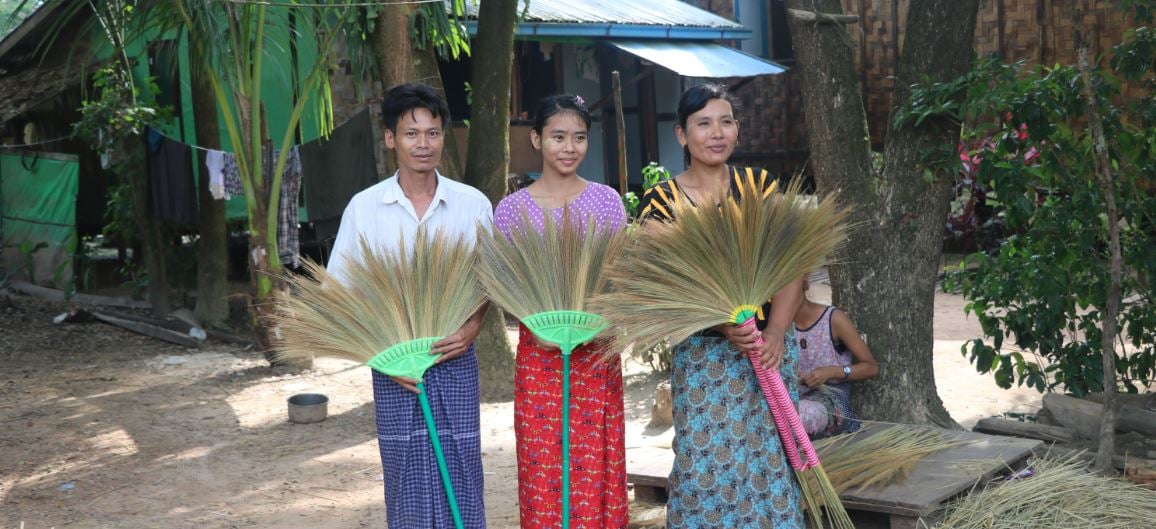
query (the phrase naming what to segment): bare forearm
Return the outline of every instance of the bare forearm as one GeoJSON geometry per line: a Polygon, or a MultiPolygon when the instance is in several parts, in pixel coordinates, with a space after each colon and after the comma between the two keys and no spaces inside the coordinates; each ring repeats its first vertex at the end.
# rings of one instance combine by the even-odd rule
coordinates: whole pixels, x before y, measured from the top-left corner
{"type": "Polygon", "coordinates": [[[803,299],[803,278],[799,277],[777,292],[772,299],[771,311],[768,317],[767,329],[781,335],[785,334],[786,330],[791,323],[803,299]]]}

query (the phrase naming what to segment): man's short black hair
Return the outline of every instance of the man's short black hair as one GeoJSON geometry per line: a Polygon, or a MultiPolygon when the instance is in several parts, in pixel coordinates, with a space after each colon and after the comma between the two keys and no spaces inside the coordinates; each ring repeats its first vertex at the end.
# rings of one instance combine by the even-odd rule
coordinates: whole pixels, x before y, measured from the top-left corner
{"type": "Polygon", "coordinates": [[[440,95],[427,85],[414,83],[407,83],[395,86],[388,91],[381,105],[381,109],[386,128],[396,134],[396,128],[401,116],[405,113],[421,108],[428,110],[435,118],[441,118],[443,128],[448,128],[450,123],[450,116],[448,104],[440,95]]]}

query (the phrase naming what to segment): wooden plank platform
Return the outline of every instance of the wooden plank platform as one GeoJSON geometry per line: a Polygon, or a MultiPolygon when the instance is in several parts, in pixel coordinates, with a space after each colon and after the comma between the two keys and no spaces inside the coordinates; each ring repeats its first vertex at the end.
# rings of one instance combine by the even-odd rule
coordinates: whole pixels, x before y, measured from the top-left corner
{"type": "MultiPolygon", "coordinates": [[[[849,491],[840,495],[847,509],[890,515],[892,528],[913,527],[913,521],[930,515],[941,508],[944,502],[965,493],[976,484],[1021,465],[1042,442],[1035,440],[996,436],[963,431],[941,430],[947,438],[968,440],[972,442],[939,451],[917,464],[905,481],[889,486],[849,491]]],[[[638,498],[662,501],[666,499],[667,480],[673,463],[673,453],[669,448],[641,447],[627,450],[628,482],[634,485],[635,494],[638,498]]],[[[893,425],[881,423],[874,423],[866,427],[853,442],[858,442],[893,425]]]]}

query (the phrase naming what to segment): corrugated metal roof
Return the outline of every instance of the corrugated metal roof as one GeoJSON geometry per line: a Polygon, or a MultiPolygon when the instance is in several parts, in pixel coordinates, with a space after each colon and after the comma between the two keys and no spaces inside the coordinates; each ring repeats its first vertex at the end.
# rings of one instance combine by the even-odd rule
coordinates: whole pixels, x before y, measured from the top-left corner
{"type": "MultiPolygon", "coordinates": [[[[677,0],[531,0],[525,22],[533,23],[568,23],[619,24],[741,29],[743,25],[677,0]]],[[[466,1],[468,18],[477,19],[478,2],[466,1]]]]}
{"type": "Polygon", "coordinates": [[[613,40],[608,43],[622,50],[671,70],[685,77],[711,78],[748,77],[777,74],[784,72],[785,68],[773,62],[750,55],[736,49],[714,43],[685,41],[623,41],[613,40]]]}

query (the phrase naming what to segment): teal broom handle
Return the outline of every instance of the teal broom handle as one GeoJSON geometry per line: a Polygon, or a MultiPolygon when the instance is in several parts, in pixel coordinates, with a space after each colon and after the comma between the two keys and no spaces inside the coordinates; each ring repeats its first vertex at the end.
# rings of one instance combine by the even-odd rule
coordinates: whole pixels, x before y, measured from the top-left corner
{"type": "Polygon", "coordinates": [[[570,425],[569,417],[570,399],[570,355],[574,346],[568,345],[563,349],[562,361],[563,365],[562,378],[562,462],[561,474],[562,484],[561,488],[562,502],[562,529],[569,529],[570,521],[570,425]]]}
{"type": "Polygon", "coordinates": [[[457,529],[465,529],[459,511],[450,477],[428,399],[422,382],[418,382],[417,386],[419,393],[419,399],[427,428],[436,458],[442,480],[453,519],[457,529]]]}

